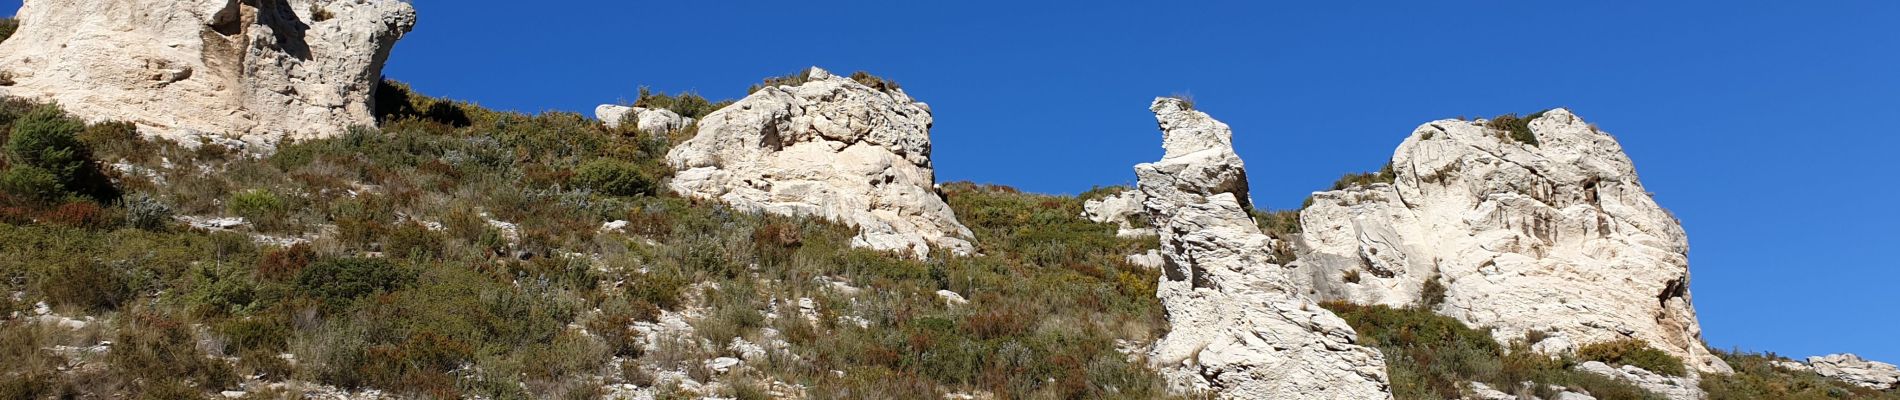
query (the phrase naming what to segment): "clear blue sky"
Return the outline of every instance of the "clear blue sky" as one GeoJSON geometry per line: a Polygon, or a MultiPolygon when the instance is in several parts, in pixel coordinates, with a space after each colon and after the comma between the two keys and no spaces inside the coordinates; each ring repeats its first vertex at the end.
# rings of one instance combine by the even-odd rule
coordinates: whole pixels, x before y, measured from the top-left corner
{"type": "Polygon", "coordinates": [[[1145,107],[1153,96],[1190,92],[1202,108],[1235,127],[1238,152],[1247,160],[1257,202],[1288,209],[1344,172],[1377,169],[1412,128],[1429,120],[1568,107],[1617,136],[1636,161],[1646,186],[1685,223],[1692,242],[1693,295],[1711,346],[1772,351],[1796,357],[1845,351],[1900,363],[1900,311],[1899,206],[1893,164],[1900,141],[1900,1],[1693,1],[1657,2],[1438,1],[1301,2],[1277,5],[1237,1],[1182,2],[874,1],[835,2],[418,0],[420,25],[397,49],[386,73],[429,94],[464,99],[501,109],[580,111],[633,96],[641,84],[665,91],[695,90],[713,99],[739,97],[756,80],[813,65],[844,72],[861,69],[898,80],[909,93],[933,105],[938,178],[1006,184],[1037,192],[1075,193],[1096,185],[1131,183],[1131,165],[1159,158],[1159,135],[1145,107]]]}

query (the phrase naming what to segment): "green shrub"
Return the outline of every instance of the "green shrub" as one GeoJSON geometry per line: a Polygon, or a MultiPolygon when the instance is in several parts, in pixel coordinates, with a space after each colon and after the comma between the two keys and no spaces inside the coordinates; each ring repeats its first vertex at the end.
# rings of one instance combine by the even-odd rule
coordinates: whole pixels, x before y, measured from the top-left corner
{"type": "Polygon", "coordinates": [[[604,194],[616,196],[652,195],[656,188],[653,180],[645,175],[638,166],[628,162],[610,159],[595,159],[581,165],[575,172],[574,182],[578,186],[604,194]]]}
{"type": "Polygon", "coordinates": [[[52,304],[73,306],[96,311],[115,309],[132,299],[133,291],[126,276],[120,271],[98,262],[80,257],[42,261],[47,263],[30,280],[35,283],[37,292],[48,299],[52,304]]]}
{"type": "Polygon", "coordinates": [[[1378,171],[1374,173],[1349,173],[1343,176],[1334,183],[1331,190],[1342,190],[1355,187],[1369,186],[1379,183],[1393,183],[1396,178],[1392,163],[1388,162],[1378,171]]]}
{"type": "Polygon", "coordinates": [[[32,192],[16,192],[44,199],[48,197],[45,191],[50,190],[45,181],[49,175],[57,184],[58,192],[86,196],[101,202],[114,201],[120,194],[91,158],[91,150],[75,136],[86,128],[84,122],[68,117],[55,106],[42,106],[15,121],[5,145],[10,167],[15,170],[26,169],[30,171],[16,173],[10,171],[5,180],[9,190],[31,190],[32,192]]]}
{"type": "Polygon", "coordinates": [[[227,203],[227,208],[232,214],[252,220],[261,220],[274,217],[285,211],[286,203],[270,190],[258,189],[251,189],[233,194],[227,203]]]}
{"type": "Polygon", "coordinates": [[[19,24],[17,20],[13,18],[0,18],[0,42],[3,42],[8,39],[17,31],[19,24]]]}
{"type": "Polygon", "coordinates": [[[1647,342],[1633,338],[1583,345],[1577,352],[1577,357],[1582,360],[1599,361],[1610,364],[1633,366],[1657,373],[1674,376],[1685,376],[1687,372],[1681,359],[1650,346],[1647,342]]]}
{"type": "Polygon", "coordinates": [[[1499,138],[1511,140],[1531,146],[1539,146],[1540,142],[1529,126],[1530,122],[1542,116],[1545,112],[1541,111],[1521,118],[1516,114],[1506,114],[1495,117],[1487,121],[1486,126],[1498,132],[1499,138]]]}
{"type": "Polygon", "coordinates": [[[634,104],[635,107],[665,109],[687,118],[700,119],[709,114],[732,103],[731,101],[719,102],[712,102],[694,92],[684,92],[674,95],[670,95],[664,92],[655,92],[646,87],[640,87],[639,96],[634,104]]]}
{"type": "Polygon", "coordinates": [[[384,259],[364,258],[345,258],[319,261],[299,271],[294,285],[300,292],[327,303],[333,309],[340,309],[350,301],[375,293],[393,291],[413,283],[415,277],[413,273],[384,259]]]}

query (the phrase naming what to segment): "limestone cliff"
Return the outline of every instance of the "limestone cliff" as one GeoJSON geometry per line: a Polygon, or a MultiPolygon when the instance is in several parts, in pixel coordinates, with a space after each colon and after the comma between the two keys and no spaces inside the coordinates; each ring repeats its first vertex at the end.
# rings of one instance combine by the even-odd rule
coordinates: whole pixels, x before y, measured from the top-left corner
{"type": "Polygon", "coordinates": [[[409,3],[395,0],[26,0],[17,15],[20,30],[0,46],[0,95],[56,102],[72,113],[93,120],[133,121],[146,133],[164,135],[195,133],[241,137],[253,142],[289,137],[304,138],[338,135],[351,126],[375,124],[371,96],[381,79],[380,72],[395,43],[414,27],[417,16],[409,3]]]}
{"type": "Polygon", "coordinates": [[[1441,120],[1421,125],[1398,148],[1391,159],[1390,182],[1319,193],[1301,214],[1302,238],[1295,277],[1320,298],[1396,306],[1425,305],[1473,326],[1493,327],[1499,341],[1518,340],[1534,330],[1549,336],[1534,347],[1554,354],[1595,342],[1635,338],[1685,360],[1694,371],[1727,372],[1731,369],[1706,349],[1689,293],[1688,242],[1679,221],[1657,204],[1638,179],[1634,165],[1615,139],[1562,108],[1520,120],[1488,121],[1441,120]]]}

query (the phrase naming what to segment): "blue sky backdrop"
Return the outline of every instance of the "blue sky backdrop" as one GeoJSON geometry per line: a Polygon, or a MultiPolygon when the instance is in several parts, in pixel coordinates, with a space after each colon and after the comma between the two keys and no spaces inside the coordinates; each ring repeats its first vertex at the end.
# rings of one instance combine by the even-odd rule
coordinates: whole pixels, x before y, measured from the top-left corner
{"type": "Polygon", "coordinates": [[[1431,120],[1568,107],[1617,136],[1636,161],[1645,184],[1686,226],[1692,242],[1693,294],[1709,344],[1797,356],[1847,351],[1899,363],[1900,260],[1900,212],[1893,163],[1900,137],[1900,1],[1681,1],[1667,2],[1419,1],[1303,2],[956,1],[952,2],[585,1],[415,0],[421,23],[397,48],[385,75],[411,83],[421,92],[519,111],[564,110],[590,114],[594,105],[632,99],[641,85],[664,91],[692,90],[714,99],[741,97],[752,82],[816,65],[840,72],[866,70],[895,80],[935,110],[935,158],[939,180],[997,183],[1045,193],[1078,193],[1093,185],[1132,184],[1131,165],[1160,158],[1159,134],[1145,106],[1156,95],[1191,94],[1202,109],[1232,125],[1259,204],[1289,209],[1345,172],[1377,169],[1415,126],[1431,120]]]}

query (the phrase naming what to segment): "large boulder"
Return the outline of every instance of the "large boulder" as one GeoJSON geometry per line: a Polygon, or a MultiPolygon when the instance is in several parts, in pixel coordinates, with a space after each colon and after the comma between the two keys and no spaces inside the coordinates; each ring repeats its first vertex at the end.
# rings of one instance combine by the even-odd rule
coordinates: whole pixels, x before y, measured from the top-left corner
{"type": "Polygon", "coordinates": [[[1165,155],[1161,161],[1135,166],[1143,209],[1152,220],[1165,260],[1157,294],[1165,306],[1170,329],[1151,352],[1150,359],[1166,378],[1174,391],[1182,393],[1212,392],[1226,399],[1390,399],[1385,363],[1379,351],[1356,344],[1357,334],[1345,321],[1308,299],[1267,250],[1274,240],[1261,232],[1251,217],[1244,165],[1232,149],[1230,128],[1180,100],[1162,97],[1151,105],[1163,131],[1165,155]]]}
{"type": "Polygon", "coordinates": [[[242,137],[251,142],[338,135],[352,126],[374,126],[372,98],[381,78],[380,72],[395,43],[414,27],[417,15],[406,0],[26,0],[17,15],[20,29],[0,46],[0,95],[56,102],[70,112],[88,119],[129,121],[151,134],[206,134],[242,137]]]}
{"type": "Polygon", "coordinates": [[[1900,388],[1900,368],[1888,363],[1866,360],[1854,354],[1835,354],[1831,355],[1810,357],[1807,360],[1812,370],[1820,375],[1841,380],[1853,384],[1877,390],[1886,390],[1900,388]]]}
{"type": "Polygon", "coordinates": [[[1694,371],[1727,373],[1731,368],[1707,350],[1689,293],[1688,242],[1679,221],[1657,204],[1638,179],[1633,163],[1615,139],[1566,110],[1556,109],[1516,121],[1442,120],[1421,125],[1395,150],[1387,176],[1391,181],[1314,194],[1312,204],[1301,212],[1302,238],[1295,277],[1322,299],[1397,306],[1425,305],[1473,326],[1491,327],[1499,341],[1519,340],[1534,330],[1548,336],[1534,348],[1556,354],[1592,343],[1635,338],[1685,360],[1694,371]]]}
{"type": "Polygon", "coordinates": [[[738,209],[785,215],[812,215],[850,224],[860,229],[853,246],[907,253],[923,259],[935,248],[961,255],[973,253],[970,230],[961,224],[935,187],[930,151],[931,112],[925,103],[914,101],[900,89],[880,89],[812,67],[803,83],[766,86],[736,103],[709,114],[698,123],[697,135],[668,152],[667,161],[678,171],[668,187],[685,196],[722,201],[738,209]]]}

